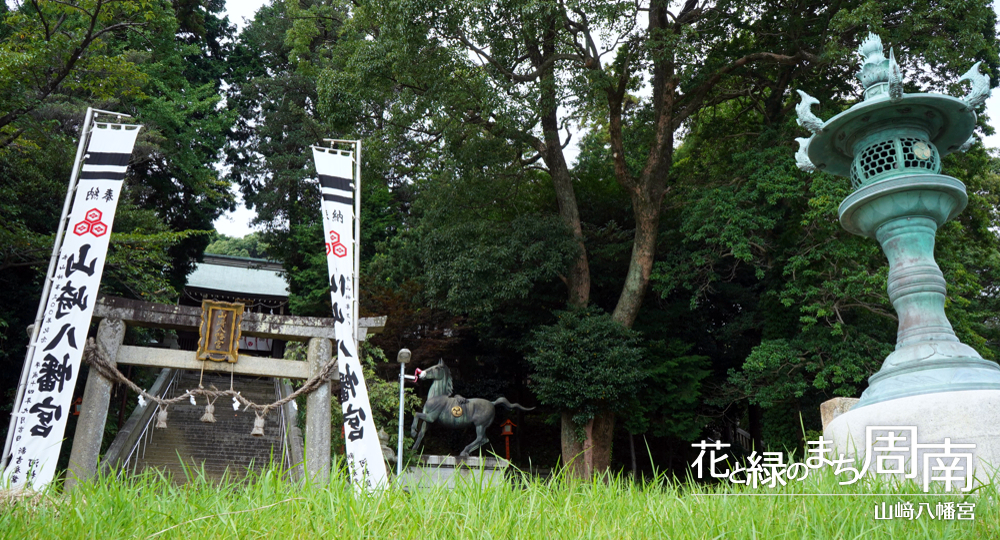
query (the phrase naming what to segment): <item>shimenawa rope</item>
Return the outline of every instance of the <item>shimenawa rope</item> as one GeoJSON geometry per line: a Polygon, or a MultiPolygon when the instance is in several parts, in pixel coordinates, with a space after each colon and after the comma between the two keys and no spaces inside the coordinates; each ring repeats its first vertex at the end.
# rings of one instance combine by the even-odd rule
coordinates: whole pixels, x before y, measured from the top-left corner
{"type": "Polygon", "coordinates": [[[285,404],[304,394],[311,393],[331,380],[331,375],[337,367],[337,362],[331,360],[315,375],[309,379],[298,389],[284,398],[266,405],[259,405],[244,397],[233,389],[222,391],[214,388],[208,389],[202,387],[187,391],[183,394],[173,398],[167,399],[151,395],[123,375],[115,366],[110,363],[96,345],[94,338],[89,338],[84,351],[83,360],[109,381],[124,384],[139,395],[143,400],[157,403],[161,409],[159,419],[165,428],[167,406],[192,399],[196,396],[205,396],[213,410],[205,413],[214,412],[213,401],[224,396],[232,396],[234,401],[244,406],[244,410],[253,410],[257,418],[255,422],[255,433],[259,423],[269,411],[285,404]]]}

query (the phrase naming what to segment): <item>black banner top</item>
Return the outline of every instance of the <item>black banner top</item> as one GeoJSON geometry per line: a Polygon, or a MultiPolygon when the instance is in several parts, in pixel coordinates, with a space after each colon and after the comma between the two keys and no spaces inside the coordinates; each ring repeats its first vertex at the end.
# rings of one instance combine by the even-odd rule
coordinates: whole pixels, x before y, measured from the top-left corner
{"type": "Polygon", "coordinates": [[[320,174],[318,176],[322,188],[336,189],[344,191],[353,192],[352,179],[320,174]]]}
{"type": "Polygon", "coordinates": [[[126,167],[128,164],[131,154],[121,153],[88,152],[84,160],[84,165],[106,165],[126,167]]]}

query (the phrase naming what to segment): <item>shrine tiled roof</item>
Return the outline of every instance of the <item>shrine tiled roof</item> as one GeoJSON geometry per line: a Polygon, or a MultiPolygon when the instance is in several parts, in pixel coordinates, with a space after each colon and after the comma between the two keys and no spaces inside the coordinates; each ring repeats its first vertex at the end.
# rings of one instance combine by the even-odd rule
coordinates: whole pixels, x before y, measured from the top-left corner
{"type": "Polygon", "coordinates": [[[196,268],[188,277],[187,287],[204,291],[214,291],[257,296],[288,297],[289,289],[280,264],[262,259],[245,258],[221,255],[205,254],[203,262],[196,263],[196,268]]]}

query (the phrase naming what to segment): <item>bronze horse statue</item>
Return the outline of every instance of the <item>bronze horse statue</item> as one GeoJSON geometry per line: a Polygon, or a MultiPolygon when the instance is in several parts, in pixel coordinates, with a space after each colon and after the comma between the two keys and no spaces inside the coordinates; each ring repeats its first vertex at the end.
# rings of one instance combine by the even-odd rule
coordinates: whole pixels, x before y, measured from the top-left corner
{"type": "Polygon", "coordinates": [[[450,397],[453,392],[453,384],[449,368],[440,360],[438,364],[426,370],[417,370],[415,381],[425,379],[434,381],[430,389],[422,412],[416,413],[411,429],[411,436],[415,438],[412,450],[416,450],[420,445],[428,429],[429,423],[435,423],[451,428],[463,428],[473,424],[476,428],[477,438],[462,450],[460,456],[465,457],[488,442],[485,431],[495,418],[495,405],[501,405],[511,409],[529,411],[535,408],[526,408],[518,404],[509,402],[503,397],[493,401],[478,398],[468,399],[458,395],[450,397]],[[418,433],[418,424],[420,420],[425,421],[418,433]]]}

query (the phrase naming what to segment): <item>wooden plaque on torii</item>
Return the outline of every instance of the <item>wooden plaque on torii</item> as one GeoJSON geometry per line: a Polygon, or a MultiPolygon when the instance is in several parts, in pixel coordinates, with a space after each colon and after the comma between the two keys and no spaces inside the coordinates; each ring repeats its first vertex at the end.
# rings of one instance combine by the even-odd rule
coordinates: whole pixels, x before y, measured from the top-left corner
{"type": "Polygon", "coordinates": [[[230,363],[236,363],[238,359],[239,344],[241,337],[241,324],[243,316],[244,304],[240,303],[232,303],[204,300],[201,307],[202,311],[201,322],[199,328],[199,338],[197,356],[198,360],[212,360],[218,362],[226,361],[230,363]]]}

